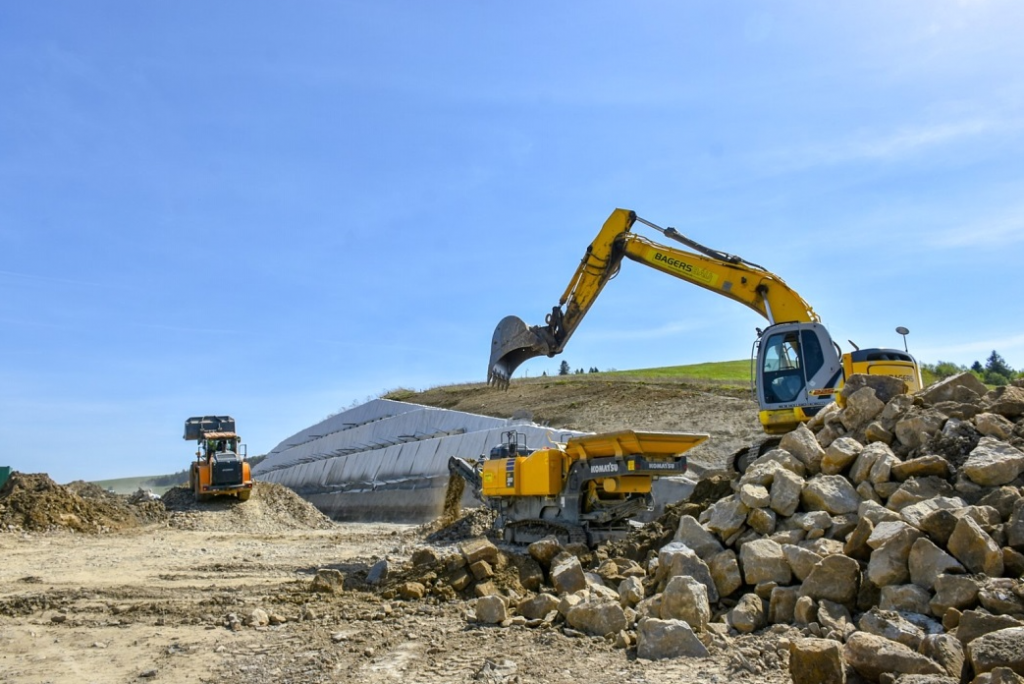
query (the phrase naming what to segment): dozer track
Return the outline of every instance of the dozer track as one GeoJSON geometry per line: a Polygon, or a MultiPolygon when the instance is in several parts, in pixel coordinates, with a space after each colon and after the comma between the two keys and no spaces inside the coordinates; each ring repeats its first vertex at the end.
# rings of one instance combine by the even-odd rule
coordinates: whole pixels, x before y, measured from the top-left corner
{"type": "Polygon", "coordinates": [[[587,530],[581,526],[556,522],[548,520],[532,519],[531,520],[513,521],[506,523],[503,530],[503,538],[507,543],[527,545],[553,535],[561,544],[589,544],[587,530]]]}

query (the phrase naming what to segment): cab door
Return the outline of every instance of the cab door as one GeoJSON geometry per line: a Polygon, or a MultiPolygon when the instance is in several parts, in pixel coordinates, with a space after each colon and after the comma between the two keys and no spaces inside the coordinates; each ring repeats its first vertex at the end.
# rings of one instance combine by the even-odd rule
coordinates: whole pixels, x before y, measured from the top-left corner
{"type": "Polygon", "coordinates": [[[827,330],[819,323],[786,323],[769,327],[763,334],[758,345],[757,374],[756,380],[758,401],[761,411],[802,409],[805,419],[833,400],[833,395],[842,384],[843,374],[839,354],[827,330]]]}

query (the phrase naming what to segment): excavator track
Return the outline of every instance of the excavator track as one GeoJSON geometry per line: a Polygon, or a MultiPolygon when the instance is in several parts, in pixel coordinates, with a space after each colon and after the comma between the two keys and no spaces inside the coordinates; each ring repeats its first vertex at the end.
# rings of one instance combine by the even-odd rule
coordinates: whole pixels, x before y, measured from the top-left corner
{"type": "Polygon", "coordinates": [[[587,530],[581,526],[538,519],[506,522],[503,531],[503,538],[507,543],[516,544],[529,544],[549,536],[554,536],[561,544],[589,544],[587,530]]]}

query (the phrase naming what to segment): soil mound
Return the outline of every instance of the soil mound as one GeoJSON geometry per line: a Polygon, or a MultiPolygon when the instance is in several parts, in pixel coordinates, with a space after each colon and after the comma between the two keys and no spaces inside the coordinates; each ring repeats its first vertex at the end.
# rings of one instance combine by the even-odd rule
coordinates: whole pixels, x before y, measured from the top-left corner
{"type": "Polygon", "coordinates": [[[169,513],[168,522],[171,527],[188,530],[263,533],[309,529],[331,529],[335,524],[314,506],[283,485],[265,482],[255,482],[251,498],[245,502],[226,496],[196,503],[192,490],[185,487],[176,487],[169,490],[162,496],[162,503],[169,513]]]}
{"type": "Polygon", "coordinates": [[[95,484],[76,482],[66,485],[57,485],[45,474],[27,474],[15,472],[0,491],[0,530],[13,531],[42,532],[64,530],[86,533],[102,533],[128,529],[164,520],[166,513],[162,502],[143,499],[134,499],[110,493],[95,484]]]}

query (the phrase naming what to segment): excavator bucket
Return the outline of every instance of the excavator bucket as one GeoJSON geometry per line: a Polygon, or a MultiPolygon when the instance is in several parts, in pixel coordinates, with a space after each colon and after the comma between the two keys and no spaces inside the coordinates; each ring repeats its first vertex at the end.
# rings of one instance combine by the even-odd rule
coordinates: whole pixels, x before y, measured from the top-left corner
{"type": "Polygon", "coordinates": [[[507,389],[512,375],[517,367],[529,359],[544,355],[550,355],[550,344],[544,335],[535,328],[530,328],[517,316],[507,316],[500,321],[495,330],[492,339],[488,375],[488,383],[502,389],[507,389]]]}

